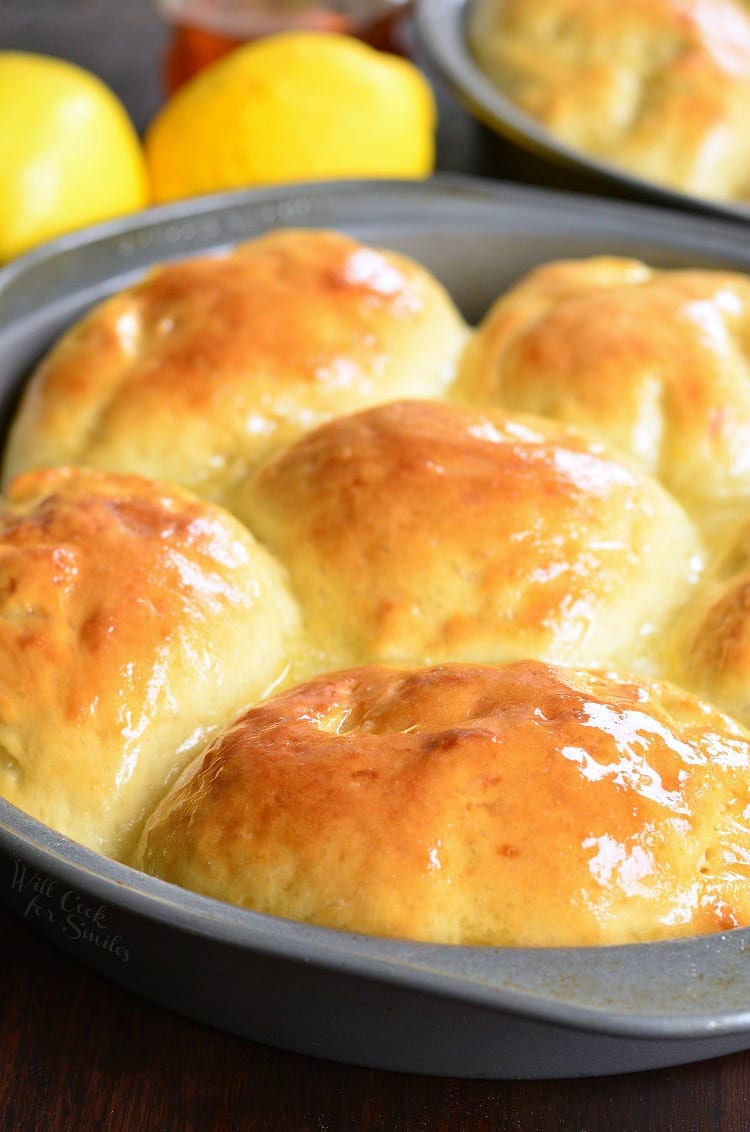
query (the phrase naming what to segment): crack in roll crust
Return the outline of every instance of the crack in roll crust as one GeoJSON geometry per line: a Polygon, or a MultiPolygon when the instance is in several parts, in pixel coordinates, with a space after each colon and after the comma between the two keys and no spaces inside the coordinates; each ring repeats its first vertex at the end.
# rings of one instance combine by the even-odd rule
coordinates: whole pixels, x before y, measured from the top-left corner
{"type": "Polygon", "coordinates": [[[313,637],[331,648],[334,666],[378,660],[509,660],[531,655],[564,663],[595,665],[617,659],[637,663],[653,644],[654,634],[688,593],[699,556],[698,540],[686,515],[656,482],[575,434],[542,420],[430,402],[397,402],[336,419],[306,435],[258,471],[234,503],[235,510],[286,565],[313,637]]]}
{"type": "Polygon", "coordinates": [[[480,0],[471,9],[467,38],[478,63],[497,87],[559,139],[578,150],[675,189],[717,199],[747,198],[750,193],[750,138],[746,127],[750,114],[750,14],[741,0],[480,0]]]}
{"type": "Polygon", "coordinates": [[[221,503],[228,489],[271,449],[330,416],[400,396],[440,396],[451,380],[468,331],[447,293],[430,273],[400,253],[376,250],[335,232],[295,230],[270,233],[222,254],[156,267],[142,282],[104,302],[69,332],[40,364],[30,382],[12,430],[5,459],[5,478],[32,468],[72,463],[145,475],[177,483],[221,503]]]}
{"type": "Polygon", "coordinates": [[[547,416],[575,426],[635,457],[705,523],[711,523],[718,504],[750,496],[750,280],[736,273],[692,270],[659,271],[631,259],[597,257],[587,260],[554,262],[538,267],[498,299],[482,321],[465,355],[456,392],[461,398],[547,416]]]}
{"type": "Polygon", "coordinates": [[[624,943],[716,931],[750,923],[750,792],[750,737],[733,722],[674,686],[526,662],[505,666],[449,665],[414,672],[373,666],[320,678],[254,708],[220,734],[204,755],[195,759],[147,823],[135,857],[135,866],[202,893],[259,911],[345,930],[460,944],[510,946],[586,945],[624,943]]]}
{"type": "Polygon", "coordinates": [[[109,855],[121,854],[170,779],[229,717],[268,692],[287,667],[290,643],[298,634],[298,614],[281,569],[231,515],[174,487],[135,477],[64,468],[24,474],[13,481],[0,510],[0,795],[69,837],[109,855]]]}

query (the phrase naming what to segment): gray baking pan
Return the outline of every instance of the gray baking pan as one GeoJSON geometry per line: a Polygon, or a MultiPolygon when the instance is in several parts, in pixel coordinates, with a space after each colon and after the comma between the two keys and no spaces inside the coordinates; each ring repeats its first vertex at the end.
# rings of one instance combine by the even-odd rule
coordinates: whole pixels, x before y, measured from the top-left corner
{"type": "Polygon", "coordinates": [[[507,144],[498,148],[495,165],[517,167],[525,179],[591,192],[700,210],[734,219],[750,220],[750,202],[715,201],[674,190],[631,173],[608,162],[587,155],[561,141],[519,108],[488,79],[475,62],[467,46],[465,28],[468,11],[473,4],[484,0],[418,0],[416,20],[416,39],[425,63],[446,80],[452,91],[470,113],[507,144]]]}
{"type": "MultiPolygon", "coordinates": [[[[430,1074],[483,1077],[591,1076],[678,1064],[750,1048],[750,929],[673,942],[594,949],[500,949],[426,945],[341,933],[256,914],[203,898],[121,866],[81,848],[0,800],[0,895],[24,920],[72,956],[135,992],[216,1027],[284,1048],[370,1066],[430,1074]]],[[[457,178],[429,182],[322,185],[207,198],[153,211],[58,241],[0,270],[0,407],[5,421],[28,368],[59,331],[91,304],[130,282],[152,263],[227,246],[275,226],[331,226],[414,255],[442,279],[471,320],[477,318],[500,291],[534,264],[550,258],[612,252],[640,257],[660,265],[709,265],[750,271],[750,244],[746,228],[667,212],[457,178]]]]}

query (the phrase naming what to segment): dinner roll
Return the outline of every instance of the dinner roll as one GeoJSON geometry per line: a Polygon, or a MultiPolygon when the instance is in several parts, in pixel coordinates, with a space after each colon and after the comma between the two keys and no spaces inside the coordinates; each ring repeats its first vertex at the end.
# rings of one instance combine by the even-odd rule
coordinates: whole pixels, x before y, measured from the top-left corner
{"type": "Polygon", "coordinates": [[[484,319],[468,351],[457,392],[462,397],[553,417],[581,428],[632,455],[686,503],[708,518],[718,502],[750,494],[750,279],[735,273],[702,270],[658,271],[632,259],[604,258],[551,263],[537,268],[496,302],[484,319]]]}
{"type": "Polygon", "coordinates": [[[677,660],[676,674],[681,683],[701,694],[750,727],[750,523],[745,523],[734,542],[730,545],[704,580],[679,621],[674,640],[677,660]]]}
{"type": "Polygon", "coordinates": [[[750,736],[736,724],[675,686],[528,662],[505,666],[450,665],[410,671],[371,666],[314,680],[246,712],[195,759],[148,821],[135,856],[137,867],[196,891],[255,910],[339,929],[442,943],[511,946],[616,944],[698,934],[750,924],[750,891],[744,866],[750,854],[750,736]]]}
{"type": "Polygon", "coordinates": [[[635,174],[679,190],[719,199],[746,197],[750,189],[750,13],[743,0],[480,0],[470,8],[468,31],[469,44],[481,68],[500,89],[564,143],[635,174]]]}
{"type": "Polygon", "coordinates": [[[424,401],[394,403],[336,419],[307,434],[260,469],[235,501],[236,511],[287,567],[313,637],[331,649],[329,667],[380,661],[505,660],[534,656],[566,663],[635,663],[651,646],[653,636],[687,594],[700,557],[695,532],[685,514],[656,481],[560,426],[541,420],[424,401]]]}
{"type": "Polygon", "coordinates": [[[73,839],[109,855],[120,854],[167,783],[219,726],[268,692],[286,668],[289,644],[298,629],[298,615],[281,569],[231,515],[180,490],[148,480],[87,470],[57,469],[29,473],[14,480],[0,508],[0,796],[73,839]]]}
{"type": "Polygon", "coordinates": [[[59,464],[77,464],[156,477],[186,486],[204,497],[223,503],[227,489],[273,446],[335,414],[401,396],[439,396],[451,379],[468,330],[446,292],[427,271],[401,254],[372,249],[344,235],[326,231],[279,230],[247,243],[229,253],[158,266],[139,284],[105,301],[65,335],[37,368],[26,391],[10,436],[5,462],[5,479],[23,470],[59,464]]]}

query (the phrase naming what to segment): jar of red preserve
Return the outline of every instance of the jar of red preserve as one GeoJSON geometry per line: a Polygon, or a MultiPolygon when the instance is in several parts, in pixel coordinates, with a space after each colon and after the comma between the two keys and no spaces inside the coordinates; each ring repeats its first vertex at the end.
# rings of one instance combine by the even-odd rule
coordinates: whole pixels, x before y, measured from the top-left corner
{"type": "Polygon", "coordinates": [[[353,34],[379,49],[402,54],[408,54],[407,14],[412,5],[411,0],[157,0],[157,9],[168,24],[171,34],[165,62],[165,85],[168,93],[172,93],[202,69],[240,45],[262,36],[288,30],[306,29],[353,34]]]}

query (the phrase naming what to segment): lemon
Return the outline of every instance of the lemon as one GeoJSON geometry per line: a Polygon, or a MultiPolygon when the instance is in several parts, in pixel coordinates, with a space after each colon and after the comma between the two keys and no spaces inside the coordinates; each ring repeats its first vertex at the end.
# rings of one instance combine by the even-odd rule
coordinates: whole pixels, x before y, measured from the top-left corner
{"type": "Polygon", "coordinates": [[[0,52],[0,263],[45,240],[86,225],[136,210],[148,203],[148,178],[141,144],[127,113],[112,91],[95,76],[70,63],[50,57],[18,52],[0,52]]]}
{"type": "Polygon", "coordinates": [[[317,32],[289,32],[271,36],[239,48],[195,77],[166,104],[147,130],[145,144],[154,198],[161,202],[218,190],[292,181],[360,177],[426,177],[434,165],[435,102],[429,83],[408,60],[381,53],[346,35],[317,32]]]}

